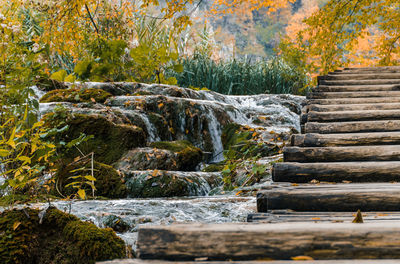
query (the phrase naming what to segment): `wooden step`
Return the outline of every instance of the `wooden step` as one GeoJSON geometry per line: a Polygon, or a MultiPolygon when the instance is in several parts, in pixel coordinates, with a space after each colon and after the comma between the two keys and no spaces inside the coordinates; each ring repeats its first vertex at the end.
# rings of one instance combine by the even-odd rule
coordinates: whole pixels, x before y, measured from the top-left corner
{"type": "Polygon", "coordinates": [[[346,67],[342,70],[347,71],[378,71],[393,70],[400,71],[400,66],[379,66],[375,67],[346,67]]]}
{"type": "Polygon", "coordinates": [[[376,91],[396,91],[400,90],[400,85],[362,85],[342,86],[334,86],[320,85],[315,88],[312,89],[313,92],[345,92],[376,91]]]}
{"type": "Polygon", "coordinates": [[[355,121],[378,120],[395,120],[400,119],[400,110],[363,110],[359,111],[344,111],[326,112],[322,112],[310,111],[306,116],[305,120],[309,122],[334,122],[355,121]]]}
{"type": "Polygon", "coordinates": [[[400,180],[400,161],[360,161],[356,162],[336,162],[314,163],[305,163],[291,162],[273,163],[272,178],[274,182],[308,183],[314,180],[326,182],[341,182],[345,181],[356,182],[383,182],[396,181],[400,180]]]}
{"type": "MultiPolygon", "coordinates": [[[[248,214],[247,218],[247,222],[254,223],[272,223],[295,222],[339,222],[350,223],[354,220],[355,216],[355,212],[298,212],[291,210],[269,210],[268,213],[254,213],[248,214]]],[[[400,221],[400,212],[363,212],[362,216],[364,223],[378,222],[387,221],[400,221]]]]}
{"type": "Polygon", "coordinates": [[[257,195],[257,206],[258,212],[267,212],[270,210],[279,210],[281,209],[308,212],[314,211],[317,212],[355,212],[360,209],[362,212],[387,211],[400,211],[400,184],[390,183],[353,183],[351,184],[323,184],[317,185],[307,184],[294,186],[289,184],[274,184],[270,186],[268,190],[260,191],[257,195]]]}
{"type": "Polygon", "coordinates": [[[382,145],[380,146],[358,146],[336,147],[285,147],[283,151],[284,161],[287,162],[329,162],[362,161],[400,161],[400,145],[382,145]]]}
{"type": "Polygon", "coordinates": [[[302,134],[298,134],[292,135],[291,140],[291,146],[308,147],[323,147],[346,146],[354,146],[377,145],[381,145],[400,144],[400,132],[377,132],[375,133],[362,133],[340,134],[318,134],[314,133],[302,134]]]}
{"type": "MultiPolygon", "coordinates": [[[[96,264],[298,264],[298,260],[288,260],[274,261],[268,260],[264,261],[260,260],[254,261],[234,261],[230,260],[224,261],[206,261],[207,257],[192,261],[171,261],[153,260],[131,259],[125,259],[96,262],[96,264]]],[[[398,260],[379,259],[371,260],[366,260],[357,259],[355,260],[316,260],[308,261],[302,260],[300,264],[377,264],[375,263],[384,264],[398,264],[398,260]]]]}
{"type": "Polygon", "coordinates": [[[384,73],[380,72],[370,73],[363,73],[359,72],[361,73],[349,75],[347,74],[330,74],[318,77],[319,80],[378,80],[382,79],[389,80],[396,79],[400,80],[400,73],[384,73]]]}
{"type": "Polygon", "coordinates": [[[307,111],[322,112],[328,112],[347,111],[351,111],[372,110],[395,110],[400,109],[400,103],[373,103],[369,104],[350,104],[328,105],[311,105],[307,106],[307,111]]]}
{"type": "Polygon", "coordinates": [[[367,98],[374,97],[372,98],[381,97],[400,97],[400,91],[363,91],[361,92],[328,92],[310,93],[307,95],[307,99],[325,99],[354,98],[367,98]]]}
{"type": "Polygon", "coordinates": [[[400,97],[375,97],[367,98],[369,97],[363,98],[342,98],[334,99],[336,98],[330,99],[309,99],[307,102],[308,105],[316,104],[323,105],[328,105],[349,104],[365,104],[386,103],[400,103],[400,97]]]}
{"type": "Polygon", "coordinates": [[[322,134],[343,133],[349,133],[372,132],[381,132],[400,131],[400,120],[385,120],[381,121],[366,121],[344,122],[321,123],[313,122],[307,122],[305,125],[305,133],[318,133],[322,134]]]}
{"type": "Polygon", "coordinates": [[[398,79],[374,79],[370,80],[321,80],[317,83],[320,85],[330,85],[337,86],[342,85],[340,86],[355,85],[383,85],[396,84],[400,84],[400,80],[398,79]]]}
{"type": "Polygon", "coordinates": [[[308,256],[313,259],[342,259],[400,258],[400,224],[394,222],[357,224],[351,223],[293,223],[251,224],[243,223],[203,224],[179,224],[167,226],[141,226],[138,233],[137,252],[140,259],[188,260],[201,259],[206,258],[210,261],[215,260],[289,260],[298,256],[308,256]]]}

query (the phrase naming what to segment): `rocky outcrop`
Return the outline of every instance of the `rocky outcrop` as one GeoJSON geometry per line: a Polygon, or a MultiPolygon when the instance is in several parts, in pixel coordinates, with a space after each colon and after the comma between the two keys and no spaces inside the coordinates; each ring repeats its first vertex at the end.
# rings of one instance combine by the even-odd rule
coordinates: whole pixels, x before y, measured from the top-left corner
{"type": "MultiPolygon", "coordinates": [[[[61,117],[61,123],[68,126],[68,130],[62,133],[61,137],[67,142],[78,137],[83,133],[94,137],[78,147],[84,154],[95,152],[95,160],[100,163],[113,166],[122,174],[108,173],[104,179],[111,179],[117,192],[102,189],[101,185],[96,186],[101,196],[112,197],[119,197],[125,193],[131,197],[156,197],[198,195],[205,195],[217,184],[221,184],[221,174],[209,172],[224,170],[224,163],[206,168],[204,173],[190,172],[206,167],[198,164],[204,161],[215,163],[223,161],[228,152],[244,154],[242,158],[253,157],[264,157],[278,153],[291,134],[300,130],[299,116],[304,98],[299,96],[283,95],[229,96],[209,91],[200,91],[167,85],[128,83],[76,83],[67,85],[70,89],[55,90],[44,96],[41,103],[40,108],[41,114],[57,115],[54,111],[61,104],[68,113],[65,118],[61,117]],[[107,96],[97,99],[92,96],[76,96],[77,91],[84,94],[96,93],[107,96]],[[55,100],[45,99],[61,93],[55,100]],[[65,101],[59,104],[52,101],[65,101]],[[126,186],[126,192],[120,185],[126,186]]],[[[81,153],[72,149],[67,155],[66,164],[81,153]]],[[[244,175],[247,169],[237,174],[244,175]]]]}
{"type": "Polygon", "coordinates": [[[52,207],[42,211],[26,208],[21,210],[17,210],[5,211],[0,214],[0,263],[9,264],[28,264],[39,263],[48,264],[52,263],[81,264],[94,263],[98,261],[125,257],[125,243],[110,229],[99,229],[93,224],[88,222],[84,222],[72,215],[64,213],[52,207]]]}
{"type": "Polygon", "coordinates": [[[150,147],[144,148],[137,148],[130,151],[122,157],[116,166],[116,168],[122,171],[139,170],[156,170],[183,171],[194,171],[203,158],[203,154],[201,150],[195,147],[188,141],[175,141],[171,142],[154,142],[150,144],[150,147]]]}
{"type": "Polygon", "coordinates": [[[146,198],[159,197],[190,196],[202,196],[206,195],[214,188],[218,186],[222,183],[222,178],[220,173],[188,172],[184,172],[162,171],[155,170],[151,171],[127,171],[125,176],[127,180],[126,183],[128,191],[128,196],[133,198],[142,197],[146,198]]]}

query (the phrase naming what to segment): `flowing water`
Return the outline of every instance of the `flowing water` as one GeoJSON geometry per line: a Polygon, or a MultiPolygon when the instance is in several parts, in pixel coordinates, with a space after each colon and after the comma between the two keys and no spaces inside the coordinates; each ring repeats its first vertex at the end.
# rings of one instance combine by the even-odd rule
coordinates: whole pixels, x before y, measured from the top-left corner
{"type": "MultiPolygon", "coordinates": [[[[300,131],[300,124],[299,117],[304,97],[287,95],[227,96],[207,91],[196,91],[172,86],[140,85],[140,90],[150,94],[143,96],[114,96],[103,105],[97,104],[82,104],[61,103],[67,108],[74,112],[88,114],[98,114],[106,116],[115,122],[123,123],[130,122],[142,127],[147,134],[147,141],[174,140],[186,139],[206,151],[212,152],[212,162],[223,161],[223,148],[221,138],[223,126],[232,122],[263,132],[263,140],[270,141],[271,134],[278,133],[288,135],[296,131],[300,131]],[[145,109],[155,110],[167,103],[175,116],[167,116],[171,113],[161,111],[157,113],[164,118],[164,123],[171,125],[175,122],[174,133],[166,134],[166,128],[161,128],[154,123],[154,116],[145,109]]],[[[234,195],[240,190],[252,191],[270,183],[270,177],[266,177],[262,183],[254,186],[238,189],[233,192],[223,194],[221,183],[217,186],[211,186],[208,180],[211,174],[198,172],[167,172],[183,178],[198,177],[196,184],[188,185],[191,189],[189,193],[197,196],[173,198],[129,199],[107,200],[69,201],[58,201],[53,204],[63,211],[70,212],[82,219],[90,221],[100,227],[105,227],[107,220],[113,217],[125,223],[129,227],[117,234],[134,248],[137,237],[137,230],[142,225],[186,223],[191,222],[213,223],[234,222],[245,222],[248,214],[256,211],[256,202],[255,197],[239,197],[234,195]],[[212,192],[220,195],[211,196],[212,192]]],[[[40,108],[41,115],[53,111],[58,103],[41,103],[40,108]]],[[[281,155],[259,159],[258,164],[268,164],[281,158],[281,155]]],[[[101,83],[88,83],[83,86],[89,88],[105,86],[101,83]]],[[[133,172],[138,177],[148,172],[133,172]]],[[[128,83],[119,86],[119,88],[130,87],[128,83]]],[[[38,98],[43,94],[38,89],[38,98]]],[[[43,208],[48,205],[43,204],[38,206],[43,208]]]]}

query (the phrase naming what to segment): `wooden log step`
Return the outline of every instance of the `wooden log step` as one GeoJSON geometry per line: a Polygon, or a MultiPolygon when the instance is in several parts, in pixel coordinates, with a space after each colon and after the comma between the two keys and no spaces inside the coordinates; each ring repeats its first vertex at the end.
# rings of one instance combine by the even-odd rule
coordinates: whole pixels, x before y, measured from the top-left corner
{"type": "Polygon", "coordinates": [[[383,97],[400,97],[400,91],[363,91],[361,92],[326,92],[310,93],[307,95],[307,99],[329,99],[350,98],[354,98],[383,97]]]}
{"type": "MultiPolygon", "coordinates": [[[[353,161],[400,161],[400,145],[382,145],[380,146],[358,146],[336,147],[285,147],[283,151],[284,162],[330,162],[353,161]]],[[[399,180],[400,178],[400,170],[399,172],[399,180]]]]}
{"type": "Polygon", "coordinates": [[[309,99],[307,102],[308,105],[316,104],[323,105],[328,105],[349,104],[365,104],[386,103],[400,103],[400,97],[373,97],[367,98],[369,97],[365,97],[363,98],[344,98],[334,99],[336,98],[330,99],[309,99]]]}
{"type": "MultiPolygon", "coordinates": [[[[247,222],[254,223],[272,223],[295,222],[344,222],[351,223],[354,219],[357,213],[351,212],[298,212],[290,210],[269,210],[268,213],[252,213],[247,216],[247,222]]],[[[400,212],[363,212],[362,216],[364,223],[378,222],[387,221],[400,221],[400,212]]]]}
{"type": "MultiPolygon", "coordinates": [[[[172,261],[152,260],[130,259],[126,259],[114,260],[108,261],[96,262],[96,264],[289,264],[298,264],[298,260],[294,260],[270,261],[272,260],[263,261],[259,260],[255,261],[234,261],[230,260],[226,261],[206,261],[207,257],[192,261],[172,261]]],[[[398,260],[378,259],[380,260],[362,260],[359,259],[355,260],[315,260],[307,261],[305,260],[301,261],[301,264],[374,264],[378,263],[383,264],[398,264],[398,260]]]]}
{"type": "Polygon", "coordinates": [[[339,92],[370,91],[396,91],[400,90],[400,85],[362,85],[342,86],[336,86],[320,85],[315,88],[312,89],[313,92],[339,92]]]}
{"type": "Polygon", "coordinates": [[[396,84],[400,84],[400,79],[373,79],[371,80],[321,80],[317,83],[320,85],[332,85],[336,86],[341,85],[345,86],[350,85],[383,85],[396,84]]]}
{"type": "Polygon", "coordinates": [[[305,133],[318,133],[322,134],[347,133],[375,132],[381,132],[400,131],[400,120],[384,120],[382,121],[366,121],[344,122],[321,123],[311,122],[307,122],[304,129],[305,133]]]}
{"type": "Polygon", "coordinates": [[[344,111],[326,112],[322,112],[310,111],[307,115],[307,119],[306,117],[307,122],[330,122],[337,121],[335,122],[348,121],[355,121],[378,120],[395,120],[400,119],[400,110],[363,110],[359,111],[344,111]]]}
{"type": "Polygon", "coordinates": [[[327,184],[313,185],[309,184],[294,186],[281,184],[271,185],[269,190],[261,191],[257,194],[257,206],[258,212],[267,212],[270,210],[290,210],[308,212],[355,212],[360,209],[363,212],[372,212],[376,211],[387,212],[400,211],[400,184],[384,183],[353,183],[351,184],[327,184]]]}
{"type": "Polygon", "coordinates": [[[370,73],[363,73],[359,72],[361,73],[349,75],[347,74],[330,74],[318,77],[319,80],[371,80],[388,79],[386,80],[393,79],[399,79],[400,81],[400,73],[384,73],[380,72],[370,73]]]}
{"type": "Polygon", "coordinates": [[[393,70],[400,71],[400,66],[381,66],[377,67],[346,67],[342,70],[347,71],[375,71],[380,72],[378,71],[393,70]]]}
{"type": "Polygon", "coordinates": [[[377,103],[373,104],[350,104],[328,105],[309,105],[306,111],[322,112],[326,112],[347,111],[351,111],[372,110],[395,110],[400,109],[400,103],[377,103]]]}
{"type": "Polygon", "coordinates": [[[300,256],[308,256],[313,259],[351,259],[400,258],[400,224],[394,222],[357,224],[351,223],[286,223],[264,224],[233,223],[213,224],[179,224],[167,226],[141,226],[138,233],[137,252],[140,259],[189,260],[206,258],[211,261],[216,260],[288,260],[300,256]]]}
{"type": "Polygon", "coordinates": [[[356,182],[381,182],[400,181],[400,161],[359,161],[357,162],[337,162],[315,163],[305,163],[291,162],[275,163],[273,164],[272,177],[273,181],[278,182],[307,183],[315,180],[325,182],[341,182],[345,181],[356,182]]]}
{"type": "Polygon", "coordinates": [[[354,146],[377,145],[381,145],[400,144],[400,132],[377,132],[375,133],[362,133],[340,134],[318,134],[314,133],[302,134],[296,134],[292,135],[291,140],[291,146],[308,147],[323,147],[346,146],[354,146]]]}

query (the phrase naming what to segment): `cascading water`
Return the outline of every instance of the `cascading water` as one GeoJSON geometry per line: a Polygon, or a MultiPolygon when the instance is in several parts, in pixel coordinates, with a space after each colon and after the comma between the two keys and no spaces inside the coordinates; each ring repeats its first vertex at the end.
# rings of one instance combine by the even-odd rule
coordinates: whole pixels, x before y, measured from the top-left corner
{"type": "MultiPolygon", "coordinates": [[[[202,148],[204,152],[212,151],[212,162],[217,162],[223,160],[223,146],[221,137],[224,126],[233,122],[256,130],[289,134],[294,130],[300,131],[299,115],[304,97],[284,95],[229,96],[207,91],[199,91],[171,86],[136,84],[117,84],[119,94],[147,94],[140,96],[116,96],[109,98],[105,104],[80,103],[75,104],[67,103],[60,103],[74,113],[92,114],[105,116],[113,122],[126,125],[133,124],[141,127],[146,131],[148,142],[184,139],[191,141],[195,146],[202,148]],[[119,91],[124,89],[128,91],[119,91]]],[[[170,224],[176,222],[241,222],[246,220],[247,214],[256,210],[254,197],[237,197],[231,192],[224,195],[207,197],[211,193],[221,187],[222,178],[220,173],[166,171],[164,174],[172,178],[179,178],[188,183],[186,187],[190,197],[178,198],[126,199],[100,201],[74,201],[70,209],[70,202],[60,201],[54,203],[61,210],[69,211],[81,218],[92,222],[101,227],[105,226],[104,219],[111,215],[115,216],[128,223],[131,228],[127,232],[118,234],[129,244],[135,246],[137,228],[141,225],[150,224],[170,224]],[[211,183],[210,177],[217,179],[211,183]]],[[[134,188],[136,184],[143,184],[138,180],[151,178],[155,171],[133,171],[127,172],[130,176],[125,179],[128,187],[134,188]]],[[[106,87],[109,91],[115,84],[88,83],[80,84],[82,89],[99,88],[106,87]]],[[[41,117],[44,113],[52,112],[59,103],[40,103],[40,109],[41,117]]],[[[264,165],[280,159],[279,155],[271,158],[265,158],[257,162],[264,165]]],[[[152,187],[159,188],[158,183],[153,183],[152,187]]],[[[250,186],[240,190],[251,190],[250,186]]],[[[39,89],[36,95],[41,96],[39,89]]],[[[263,184],[269,184],[267,180],[263,184]]],[[[133,195],[129,197],[138,197],[133,195]]]]}

